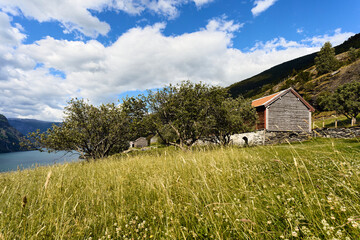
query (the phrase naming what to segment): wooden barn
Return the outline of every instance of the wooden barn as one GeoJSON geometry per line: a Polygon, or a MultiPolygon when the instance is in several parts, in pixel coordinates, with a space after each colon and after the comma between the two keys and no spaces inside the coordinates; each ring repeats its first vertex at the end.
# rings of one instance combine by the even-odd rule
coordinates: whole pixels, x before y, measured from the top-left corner
{"type": "Polygon", "coordinates": [[[290,88],[252,101],[252,106],[255,107],[258,115],[258,122],[256,126],[256,130],[265,129],[269,131],[297,131],[301,132],[306,131],[311,131],[311,113],[316,110],[307,102],[294,90],[294,89],[290,88]]]}

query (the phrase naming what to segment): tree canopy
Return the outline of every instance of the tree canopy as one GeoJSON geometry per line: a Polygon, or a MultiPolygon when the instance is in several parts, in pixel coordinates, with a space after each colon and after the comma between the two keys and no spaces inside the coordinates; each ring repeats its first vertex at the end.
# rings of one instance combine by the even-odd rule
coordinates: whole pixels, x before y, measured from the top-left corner
{"type": "Polygon", "coordinates": [[[94,159],[103,158],[111,154],[123,151],[129,147],[129,142],[141,136],[149,136],[157,134],[165,144],[175,145],[183,149],[189,148],[200,139],[222,144],[230,144],[230,135],[237,133],[251,130],[255,124],[256,117],[255,110],[250,103],[243,98],[231,99],[226,89],[199,83],[193,83],[186,81],[179,84],[167,86],[157,91],[149,91],[148,96],[128,97],[124,99],[121,104],[115,105],[114,103],[95,106],[83,99],[72,99],[64,109],[64,120],[59,126],[54,125],[47,132],[41,133],[40,131],[29,134],[28,143],[40,150],[45,148],[49,151],[78,151],[85,159],[94,159]]]}
{"type": "Polygon", "coordinates": [[[167,86],[161,90],[154,92],[149,92],[148,99],[149,107],[152,114],[152,121],[154,128],[162,140],[166,143],[178,146],[183,149],[192,146],[198,139],[205,139],[217,142],[223,144],[228,144],[230,141],[230,135],[234,133],[249,130],[253,127],[256,119],[255,111],[251,106],[250,102],[246,101],[242,98],[234,100],[230,98],[225,88],[215,87],[200,83],[193,83],[186,81],[180,84],[167,86]]]}
{"type": "Polygon", "coordinates": [[[320,103],[326,110],[335,110],[337,113],[345,115],[349,119],[355,119],[360,112],[360,82],[351,82],[338,87],[335,92],[322,97],[320,103]]]}
{"type": "Polygon", "coordinates": [[[103,158],[107,156],[112,152],[118,152],[128,148],[129,124],[129,120],[121,107],[117,106],[113,103],[109,104],[102,104],[98,107],[94,106],[84,99],[72,99],[64,109],[64,121],[58,126],[55,125],[45,133],[35,132],[29,135],[29,141],[39,149],[45,148],[49,151],[62,151],[60,150],[70,151],[74,150],[79,152],[84,158],[93,159],[103,158]]]}
{"type": "Polygon", "coordinates": [[[339,67],[339,63],[338,61],[335,57],[335,50],[332,46],[330,42],[326,42],[321,49],[315,58],[315,64],[319,75],[323,74],[328,73],[335,70],[339,67]]]}

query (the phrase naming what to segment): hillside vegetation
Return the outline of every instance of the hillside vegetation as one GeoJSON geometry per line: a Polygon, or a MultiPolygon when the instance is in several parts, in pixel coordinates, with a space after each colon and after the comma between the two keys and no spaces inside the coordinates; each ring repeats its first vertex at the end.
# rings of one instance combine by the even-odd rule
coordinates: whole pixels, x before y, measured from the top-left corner
{"type": "Polygon", "coordinates": [[[0,114],[0,153],[12,152],[21,150],[20,144],[19,144],[22,134],[10,125],[7,119],[4,115],[0,114]]]}
{"type": "MultiPolygon", "coordinates": [[[[295,73],[293,72],[300,72],[313,66],[315,57],[316,57],[317,53],[313,53],[278,65],[271,68],[265,71],[247,79],[235,83],[228,87],[230,93],[235,97],[242,95],[247,98],[254,98],[254,96],[264,95],[265,91],[271,89],[271,88],[287,79],[295,73]]],[[[348,51],[351,47],[356,49],[360,49],[360,33],[351,37],[341,45],[335,47],[336,54],[340,54],[348,51]]]]}
{"type": "Polygon", "coordinates": [[[41,131],[39,132],[43,132],[47,131],[47,129],[51,128],[53,124],[59,125],[59,122],[52,122],[44,121],[33,119],[27,119],[13,118],[9,118],[8,120],[10,125],[17,129],[19,131],[24,135],[26,135],[32,132],[34,132],[38,129],[41,131]]]}
{"type": "Polygon", "coordinates": [[[300,72],[267,90],[258,95],[254,96],[255,98],[270,94],[287,88],[292,87],[297,91],[318,110],[322,110],[318,103],[318,99],[321,95],[333,92],[340,86],[344,84],[357,81],[360,82],[360,59],[359,59],[352,63],[346,65],[347,59],[347,52],[336,56],[344,65],[337,70],[336,71],[318,76],[316,71],[316,67],[313,66],[300,72]]]}
{"type": "Polygon", "coordinates": [[[360,236],[360,146],[359,139],[347,140],[319,139],[300,144],[245,148],[234,147],[207,149],[201,148],[184,152],[170,148],[166,148],[126,155],[116,155],[107,159],[88,163],[73,163],[0,174],[0,239],[277,239],[281,238],[294,239],[352,239],[356,236],[360,236]]]}

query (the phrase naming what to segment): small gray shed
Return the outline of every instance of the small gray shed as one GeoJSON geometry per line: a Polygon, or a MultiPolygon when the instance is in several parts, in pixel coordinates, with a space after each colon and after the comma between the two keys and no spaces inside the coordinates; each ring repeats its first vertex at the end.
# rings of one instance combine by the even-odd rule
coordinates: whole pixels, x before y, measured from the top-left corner
{"type": "Polygon", "coordinates": [[[148,146],[148,142],[146,138],[144,137],[140,137],[133,142],[133,147],[140,148],[146,147],[148,146]]]}
{"type": "Polygon", "coordinates": [[[301,132],[306,131],[311,131],[311,113],[316,110],[307,102],[294,90],[294,89],[291,88],[257,99],[252,102],[252,106],[255,107],[258,115],[258,122],[255,129],[264,129],[270,131],[297,131],[301,132]]]}

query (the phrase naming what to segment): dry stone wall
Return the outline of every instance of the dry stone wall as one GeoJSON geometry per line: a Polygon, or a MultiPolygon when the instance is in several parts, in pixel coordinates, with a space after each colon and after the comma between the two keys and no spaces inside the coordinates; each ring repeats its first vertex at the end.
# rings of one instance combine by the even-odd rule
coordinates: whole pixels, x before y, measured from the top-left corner
{"type": "MultiPolygon", "coordinates": [[[[260,130],[258,131],[239,134],[235,134],[231,136],[231,144],[238,146],[246,146],[267,145],[283,143],[287,143],[300,142],[308,140],[314,137],[339,138],[349,138],[360,137],[360,127],[352,127],[350,128],[331,128],[315,129],[311,132],[304,132],[282,131],[268,131],[260,130]]],[[[199,140],[196,145],[205,145],[214,144],[213,142],[203,141],[199,140]]]]}
{"type": "Polygon", "coordinates": [[[308,140],[314,137],[339,138],[347,139],[349,138],[360,137],[360,127],[352,127],[350,128],[331,128],[315,129],[311,132],[303,132],[281,131],[264,131],[264,130],[253,132],[240,134],[236,134],[231,136],[232,144],[240,146],[250,145],[248,146],[261,145],[269,145],[274,144],[285,143],[300,142],[308,140]],[[247,144],[245,139],[247,139],[247,144]]]}
{"type": "Polygon", "coordinates": [[[349,138],[360,137],[360,127],[358,126],[359,127],[341,128],[330,128],[314,129],[313,132],[313,136],[316,137],[336,138],[342,138],[347,139],[349,138]]]}

